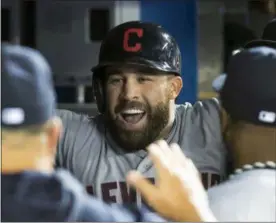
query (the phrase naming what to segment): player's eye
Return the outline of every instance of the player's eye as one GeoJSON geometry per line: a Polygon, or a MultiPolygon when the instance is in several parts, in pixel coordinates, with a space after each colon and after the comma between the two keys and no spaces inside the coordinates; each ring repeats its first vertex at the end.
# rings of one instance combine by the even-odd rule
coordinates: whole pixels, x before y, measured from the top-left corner
{"type": "Polygon", "coordinates": [[[112,85],[120,83],[122,80],[122,78],[109,78],[108,83],[109,84],[114,84],[112,85]]]}
{"type": "Polygon", "coordinates": [[[118,77],[111,77],[110,79],[109,77],[108,83],[111,84],[117,84],[121,82],[122,80],[122,78],[118,77]]]}
{"type": "Polygon", "coordinates": [[[146,81],[151,81],[153,80],[147,77],[142,76],[137,78],[139,83],[148,82],[146,81]]]}
{"type": "Polygon", "coordinates": [[[117,83],[121,81],[123,79],[119,78],[114,78],[110,80],[110,83],[117,83]]]}

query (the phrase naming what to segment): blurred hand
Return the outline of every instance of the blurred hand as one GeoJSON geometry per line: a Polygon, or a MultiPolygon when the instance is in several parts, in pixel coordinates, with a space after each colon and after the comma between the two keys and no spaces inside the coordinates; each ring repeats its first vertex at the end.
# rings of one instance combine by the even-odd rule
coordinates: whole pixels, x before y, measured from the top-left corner
{"type": "Polygon", "coordinates": [[[175,221],[197,222],[202,221],[216,221],[209,208],[207,195],[203,186],[198,172],[192,161],[185,156],[177,144],[173,144],[170,146],[163,140],[152,144],[147,148],[150,156],[156,169],[156,184],[154,185],[146,179],[137,171],[131,171],[127,177],[127,182],[137,190],[142,195],[149,205],[153,207],[159,214],[168,219],[175,221]]]}

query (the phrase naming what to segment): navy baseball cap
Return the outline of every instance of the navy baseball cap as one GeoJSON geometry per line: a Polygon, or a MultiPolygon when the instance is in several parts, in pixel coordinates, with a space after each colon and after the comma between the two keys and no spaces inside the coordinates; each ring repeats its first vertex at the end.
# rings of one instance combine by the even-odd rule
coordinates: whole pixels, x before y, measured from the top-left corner
{"type": "Polygon", "coordinates": [[[52,78],[52,73],[49,65],[44,57],[37,51],[30,48],[17,45],[1,44],[1,64],[2,62],[1,71],[1,95],[2,93],[1,102],[1,126],[9,128],[14,127],[24,127],[42,124],[51,119],[55,113],[56,106],[55,99],[55,93],[52,78]]]}
{"type": "Polygon", "coordinates": [[[244,48],[248,48],[260,46],[266,46],[274,48],[276,48],[276,18],[274,18],[266,25],[263,32],[262,37],[261,39],[251,41],[246,44],[245,44],[244,48]]]}
{"type": "Polygon", "coordinates": [[[276,126],[276,49],[263,46],[261,47],[257,47],[246,49],[235,55],[230,60],[227,71],[228,74],[223,87],[220,93],[220,97],[222,105],[231,116],[237,120],[241,120],[256,124],[272,126],[276,126]]]}
{"type": "MultiPolygon", "coordinates": [[[[261,39],[251,41],[244,45],[243,49],[253,48],[251,47],[266,46],[271,47],[276,49],[276,18],[273,18],[265,27],[261,39]]],[[[223,75],[221,75],[214,79],[212,86],[214,90],[215,91],[219,93],[221,89],[223,86],[225,79],[225,74],[223,75]]]]}
{"type": "MultiPolygon", "coordinates": [[[[213,80],[212,85],[213,90],[218,93],[219,93],[222,88],[226,78],[227,74],[226,73],[222,73],[224,74],[221,74],[213,80]]],[[[243,49],[238,48],[240,49],[237,49],[232,52],[232,56],[240,52],[243,49]]]]}

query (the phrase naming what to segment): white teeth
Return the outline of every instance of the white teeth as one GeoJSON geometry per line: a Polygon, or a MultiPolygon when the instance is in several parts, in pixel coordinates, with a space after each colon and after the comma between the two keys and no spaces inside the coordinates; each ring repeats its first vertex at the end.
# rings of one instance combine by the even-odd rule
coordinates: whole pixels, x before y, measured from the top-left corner
{"type": "Polygon", "coordinates": [[[139,114],[144,113],[144,111],[137,109],[130,109],[122,111],[123,114],[139,114]]]}

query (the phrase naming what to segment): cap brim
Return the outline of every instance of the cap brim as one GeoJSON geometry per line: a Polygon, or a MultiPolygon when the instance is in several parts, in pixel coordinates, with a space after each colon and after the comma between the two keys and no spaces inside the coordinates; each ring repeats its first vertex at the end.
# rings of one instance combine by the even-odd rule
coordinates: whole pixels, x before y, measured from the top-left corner
{"type": "Polygon", "coordinates": [[[226,74],[222,74],[220,75],[216,78],[214,79],[212,83],[212,87],[215,92],[219,93],[223,87],[224,84],[227,76],[226,74]]]}
{"type": "Polygon", "coordinates": [[[276,49],[276,41],[266,40],[260,39],[258,40],[254,40],[249,42],[245,44],[244,48],[246,49],[254,47],[258,47],[263,46],[271,47],[276,49]]]}
{"type": "Polygon", "coordinates": [[[152,64],[146,62],[148,61],[144,61],[141,63],[142,62],[132,61],[123,62],[119,61],[120,62],[107,62],[101,63],[91,69],[92,72],[95,72],[97,70],[108,67],[112,66],[125,67],[131,66],[138,67],[145,67],[154,69],[156,67],[152,66],[152,64]]]}
{"type": "Polygon", "coordinates": [[[181,75],[179,71],[175,70],[174,70],[165,62],[156,62],[149,60],[137,57],[138,58],[130,58],[126,61],[122,61],[106,62],[101,63],[91,69],[92,72],[94,72],[100,69],[105,68],[111,66],[127,67],[129,66],[134,67],[138,67],[145,68],[149,70],[156,71],[156,70],[167,73],[172,73],[180,76],[181,75]]]}

